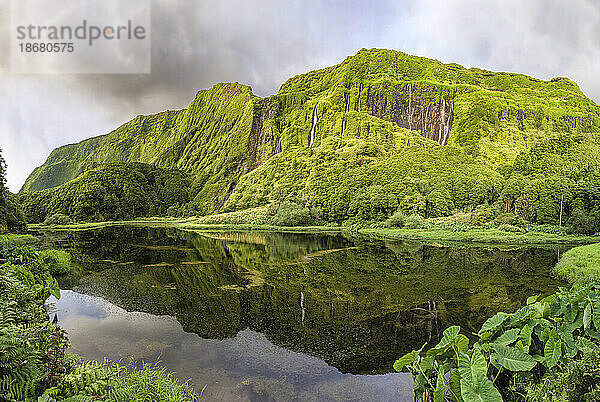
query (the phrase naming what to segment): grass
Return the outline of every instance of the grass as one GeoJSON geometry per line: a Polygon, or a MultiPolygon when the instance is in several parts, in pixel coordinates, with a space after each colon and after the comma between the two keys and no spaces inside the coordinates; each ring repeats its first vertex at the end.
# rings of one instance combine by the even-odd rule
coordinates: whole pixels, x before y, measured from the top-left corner
{"type": "Polygon", "coordinates": [[[459,232],[433,228],[435,229],[360,229],[358,233],[389,239],[394,239],[432,241],[450,241],[465,242],[488,243],[531,244],[581,244],[592,243],[600,241],[600,236],[566,235],[560,235],[537,232],[529,232],[523,233],[511,232],[507,232],[496,229],[472,229],[459,232]]]}
{"type": "Polygon", "coordinates": [[[565,253],[557,264],[554,269],[555,273],[560,277],[574,283],[600,281],[600,243],[597,243],[574,248],[565,253]]]}

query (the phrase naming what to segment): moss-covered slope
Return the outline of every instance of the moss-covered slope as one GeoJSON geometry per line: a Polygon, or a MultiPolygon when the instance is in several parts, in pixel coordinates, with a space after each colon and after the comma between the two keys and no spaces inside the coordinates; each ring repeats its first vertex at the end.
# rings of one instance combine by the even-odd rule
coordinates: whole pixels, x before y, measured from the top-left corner
{"type": "MultiPolygon", "coordinates": [[[[480,181],[499,176],[498,168],[509,164],[539,141],[556,134],[600,132],[600,107],[586,97],[575,83],[565,78],[544,81],[518,74],[498,73],[448,64],[391,50],[364,49],[337,65],[294,77],[285,82],[276,95],[263,99],[253,95],[249,87],[238,84],[219,84],[208,90],[200,91],[187,109],[137,117],[111,133],[55,149],[46,162],[31,173],[21,191],[34,191],[57,186],[76,177],[91,163],[122,162],[142,162],[185,171],[194,177],[192,192],[194,208],[200,213],[238,209],[292,197],[301,202],[324,205],[323,193],[342,180],[347,193],[338,196],[347,198],[358,191],[386,191],[400,179],[407,181],[407,186],[434,186],[439,180],[480,181]]],[[[327,215],[339,219],[353,214],[349,207],[342,213],[329,213],[336,206],[328,206],[327,215]]],[[[434,205],[442,212],[464,204],[453,195],[453,205],[434,205]]],[[[409,192],[403,198],[420,209],[426,208],[424,200],[411,200],[409,192]]],[[[387,212],[395,205],[382,208],[387,212]]],[[[487,197],[486,189],[479,197],[487,197]]],[[[418,191],[422,195],[432,191],[418,191]]]]}

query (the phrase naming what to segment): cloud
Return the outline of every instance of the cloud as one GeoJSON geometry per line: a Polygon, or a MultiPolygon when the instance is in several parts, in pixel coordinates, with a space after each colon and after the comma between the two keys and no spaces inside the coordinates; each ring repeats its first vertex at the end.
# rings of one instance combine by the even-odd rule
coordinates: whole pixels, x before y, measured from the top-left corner
{"type": "MultiPolygon", "coordinates": [[[[600,59],[600,7],[592,0],[555,1],[551,0],[506,1],[452,0],[445,1],[423,0],[338,1],[324,0],[201,0],[152,0],[152,73],[139,75],[62,75],[42,76],[9,74],[7,70],[7,41],[0,41],[0,87],[5,95],[0,100],[0,143],[8,164],[8,179],[10,190],[17,191],[33,168],[41,163],[54,147],[107,132],[136,115],[151,113],[170,108],[185,108],[199,89],[210,87],[216,82],[235,81],[250,85],[261,96],[272,95],[287,78],[313,69],[335,64],[364,47],[392,48],[427,57],[500,71],[520,72],[546,79],[558,76],[568,76],[578,82],[585,93],[596,101],[600,100],[600,77],[596,74],[600,59]]],[[[0,33],[6,32],[7,0],[0,0],[0,33]]]]}

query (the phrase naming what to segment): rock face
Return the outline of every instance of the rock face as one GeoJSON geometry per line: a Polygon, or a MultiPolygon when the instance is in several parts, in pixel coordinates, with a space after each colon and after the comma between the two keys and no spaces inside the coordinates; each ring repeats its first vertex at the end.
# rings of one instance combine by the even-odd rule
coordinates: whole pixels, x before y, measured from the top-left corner
{"type": "MultiPolygon", "coordinates": [[[[522,150],[552,132],[600,132],[600,108],[586,97],[573,82],[565,78],[543,81],[517,74],[495,73],[413,56],[391,50],[363,49],[340,64],[294,77],[284,83],[277,94],[263,99],[254,95],[250,87],[236,83],[218,84],[210,89],[200,91],[187,109],[137,117],[108,134],[55,149],[43,165],[33,170],[21,190],[29,192],[57,186],[75,178],[93,163],[124,162],[144,162],[167,168],[178,168],[196,178],[193,187],[195,202],[201,213],[220,210],[237,190],[240,179],[272,159],[291,152],[302,153],[308,158],[315,153],[346,149],[359,144],[371,156],[382,150],[391,154],[405,147],[431,147],[440,146],[464,147],[494,163],[513,158],[522,150]]],[[[254,199],[266,199],[264,194],[253,194],[254,199]]]]}
{"type": "Polygon", "coordinates": [[[369,86],[365,89],[359,89],[357,111],[362,111],[360,99],[362,96],[362,92],[366,92],[364,106],[366,112],[375,117],[391,121],[403,128],[419,131],[424,137],[434,141],[441,145],[447,145],[454,118],[454,96],[450,91],[429,85],[420,85],[412,83],[399,87],[387,83],[373,88],[369,86]]]}

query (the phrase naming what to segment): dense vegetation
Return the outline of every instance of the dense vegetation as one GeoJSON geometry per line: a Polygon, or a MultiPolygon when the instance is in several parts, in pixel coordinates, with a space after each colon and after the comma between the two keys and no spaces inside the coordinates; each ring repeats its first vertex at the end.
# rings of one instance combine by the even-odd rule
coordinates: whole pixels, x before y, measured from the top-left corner
{"type": "MultiPolygon", "coordinates": [[[[138,214],[121,205],[119,214],[79,212],[72,197],[60,202],[68,211],[51,210],[74,219],[115,219],[151,215],[204,215],[217,212],[231,212],[273,204],[295,203],[306,211],[319,211],[319,221],[351,224],[383,221],[396,212],[428,218],[447,216],[456,211],[482,211],[493,218],[510,212],[520,218],[523,226],[527,224],[568,224],[575,232],[594,233],[600,229],[600,209],[598,202],[600,108],[583,94],[574,82],[562,77],[547,82],[522,75],[471,69],[387,50],[362,50],[338,65],[294,77],[283,84],[278,94],[262,99],[253,95],[250,88],[239,84],[219,84],[208,90],[200,91],[187,109],[138,117],[106,135],[58,148],[31,174],[20,193],[47,189],[24,198],[27,220],[38,223],[51,214],[40,214],[32,205],[43,204],[53,188],[86,173],[88,168],[118,161],[150,163],[160,167],[182,170],[191,176],[189,202],[179,199],[169,212],[158,206],[138,214]]],[[[299,224],[307,224],[311,219],[299,219],[299,224]]],[[[110,197],[102,199],[112,206],[110,197]]]]}
{"type": "Polygon", "coordinates": [[[147,366],[137,369],[108,362],[102,363],[82,363],[80,358],[65,353],[68,346],[67,334],[57,325],[50,322],[44,303],[50,294],[60,298],[60,290],[56,281],[50,274],[49,268],[56,268],[55,262],[59,259],[64,265],[64,252],[51,252],[39,253],[4,236],[0,236],[0,333],[0,399],[4,401],[44,401],[48,402],[61,400],[84,401],[104,400],[109,401],[149,400],[174,401],[191,400],[194,396],[187,385],[181,386],[161,367],[147,366]]]}
{"type": "Polygon", "coordinates": [[[5,173],[6,165],[2,155],[2,151],[0,148],[0,229],[4,228],[14,233],[23,232],[26,230],[26,225],[25,218],[17,201],[17,197],[8,190],[5,186],[5,173]]]}
{"type": "Polygon", "coordinates": [[[23,193],[19,195],[20,203],[30,223],[67,224],[73,221],[123,220],[139,217],[164,215],[173,210],[178,211],[180,205],[185,205],[189,200],[190,179],[182,172],[175,170],[167,170],[140,163],[127,164],[121,163],[92,166],[74,180],[55,188],[32,193],[23,193]]]}
{"type": "Polygon", "coordinates": [[[433,401],[476,401],[528,400],[532,401],[547,400],[582,401],[598,400],[600,396],[600,373],[597,364],[600,353],[600,287],[590,284],[573,286],[570,290],[564,289],[539,301],[537,296],[530,297],[525,306],[513,314],[497,313],[483,324],[477,334],[477,340],[470,348],[468,339],[457,325],[447,328],[441,341],[435,346],[427,350],[421,349],[410,352],[396,361],[394,368],[400,372],[405,366],[413,375],[415,396],[418,400],[433,401]]]}

